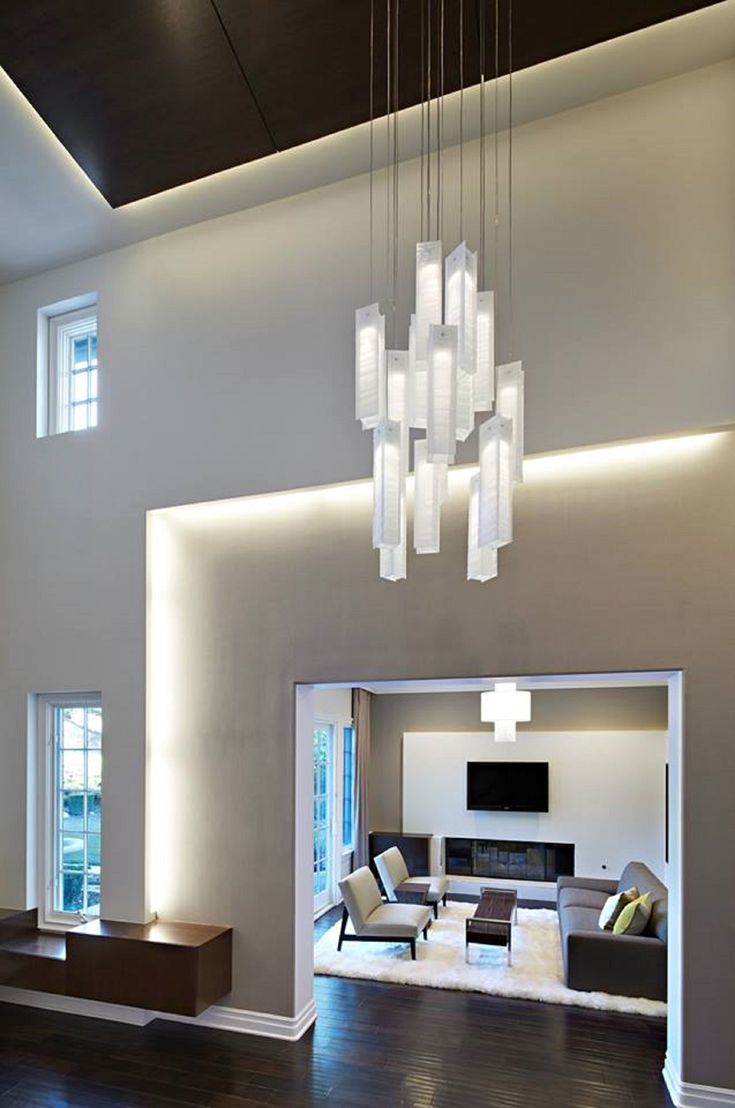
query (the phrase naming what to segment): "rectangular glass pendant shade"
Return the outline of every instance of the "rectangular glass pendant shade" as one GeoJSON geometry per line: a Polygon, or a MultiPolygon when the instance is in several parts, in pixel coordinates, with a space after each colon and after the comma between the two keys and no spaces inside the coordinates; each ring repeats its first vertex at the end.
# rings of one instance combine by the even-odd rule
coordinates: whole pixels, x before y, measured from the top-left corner
{"type": "Polygon", "coordinates": [[[495,401],[495,340],[494,291],[483,291],[478,293],[477,326],[477,369],[474,379],[474,408],[476,412],[491,411],[495,401]]]}
{"type": "Polygon", "coordinates": [[[454,462],[456,447],[457,391],[457,326],[430,326],[429,335],[428,363],[427,432],[427,457],[430,462],[454,462]]]}
{"type": "Polygon", "coordinates": [[[401,540],[397,546],[389,548],[381,548],[379,553],[380,563],[380,577],[386,580],[395,581],[406,579],[407,573],[406,519],[405,514],[405,500],[401,518],[401,540]]]}
{"type": "Polygon", "coordinates": [[[477,255],[468,249],[464,242],[447,256],[445,263],[445,323],[458,327],[458,368],[473,377],[477,368],[477,313],[478,309],[477,294],[477,255]]]}
{"type": "Polygon", "coordinates": [[[373,473],[374,498],[373,513],[373,548],[396,547],[401,542],[402,487],[404,478],[401,471],[400,424],[395,421],[383,420],[373,430],[373,446],[374,450],[373,473]]]}
{"type": "Polygon", "coordinates": [[[355,364],[356,386],[356,418],[361,421],[363,429],[373,429],[385,415],[385,317],[380,311],[377,302],[357,310],[355,314],[355,364]]]}
{"type": "Polygon", "coordinates": [[[417,440],[414,449],[414,467],[415,475],[414,498],[414,548],[418,554],[438,553],[440,549],[440,519],[441,505],[446,495],[447,469],[445,464],[428,462],[426,440],[417,440]]]}
{"type": "Polygon", "coordinates": [[[522,363],[520,361],[502,365],[497,368],[496,389],[497,389],[496,408],[497,414],[512,421],[513,449],[513,474],[515,482],[523,482],[524,426],[524,375],[522,363]]]}
{"type": "Polygon", "coordinates": [[[478,545],[482,548],[489,546],[498,547],[509,544],[513,538],[513,512],[512,507],[513,485],[513,438],[511,421],[497,414],[482,424],[479,430],[479,472],[478,545]]]}
{"type": "Polygon", "coordinates": [[[474,385],[476,378],[458,369],[457,380],[457,404],[456,435],[457,441],[464,442],[474,430],[475,418],[474,393],[474,385]]]}
{"type": "Polygon", "coordinates": [[[416,316],[412,314],[409,327],[409,348],[408,352],[409,372],[409,418],[410,426],[419,429],[425,429],[427,422],[427,407],[428,365],[426,360],[417,360],[416,355],[416,316]]]}
{"type": "Polygon", "coordinates": [[[427,358],[429,331],[430,326],[442,324],[442,241],[427,241],[416,244],[416,288],[415,292],[416,350],[416,359],[424,362],[427,358]]]}
{"type": "Polygon", "coordinates": [[[408,411],[409,398],[408,393],[408,351],[390,350],[386,352],[387,380],[387,418],[400,424],[401,470],[404,475],[408,472],[409,464],[409,434],[408,411]]]}
{"type": "Polygon", "coordinates": [[[479,473],[472,477],[470,484],[470,490],[468,520],[468,546],[467,579],[484,582],[497,576],[498,568],[498,561],[497,548],[489,546],[480,547],[478,543],[479,531],[479,473]]]}

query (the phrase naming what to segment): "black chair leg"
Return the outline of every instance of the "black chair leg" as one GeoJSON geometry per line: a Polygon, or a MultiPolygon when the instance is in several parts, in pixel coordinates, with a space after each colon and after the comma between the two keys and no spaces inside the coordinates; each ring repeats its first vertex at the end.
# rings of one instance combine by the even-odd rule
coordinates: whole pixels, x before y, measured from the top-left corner
{"type": "Polygon", "coordinates": [[[428,940],[428,932],[429,926],[427,923],[427,925],[423,930],[423,934],[424,940],[428,940]]]}
{"type": "Polygon", "coordinates": [[[434,918],[438,920],[438,902],[434,902],[433,905],[434,918]]]}
{"type": "Polygon", "coordinates": [[[416,961],[416,942],[413,938],[410,942],[412,960],[416,961]]]}
{"type": "Polygon", "coordinates": [[[446,908],[447,902],[447,894],[445,893],[442,898],[442,903],[446,908]]]}
{"type": "Polygon", "coordinates": [[[343,912],[337,950],[341,951],[345,933],[348,916],[348,912],[346,907],[344,907],[343,912]]]}

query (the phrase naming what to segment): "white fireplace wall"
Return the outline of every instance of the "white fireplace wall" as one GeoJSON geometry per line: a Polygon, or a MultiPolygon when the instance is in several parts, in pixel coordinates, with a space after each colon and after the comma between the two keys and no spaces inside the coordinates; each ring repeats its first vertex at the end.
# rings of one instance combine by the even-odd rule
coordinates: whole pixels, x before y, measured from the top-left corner
{"type": "Polygon", "coordinates": [[[499,744],[486,732],[405,732],[403,738],[403,831],[442,836],[573,843],[576,849],[575,866],[577,875],[617,878],[626,862],[635,859],[646,863],[664,880],[665,876],[665,776],[667,733],[662,731],[520,733],[516,744],[499,744]],[[466,810],[466,762],[481,761],[544,761],[549,763],[549,813],[484,812],[466,810]]]}

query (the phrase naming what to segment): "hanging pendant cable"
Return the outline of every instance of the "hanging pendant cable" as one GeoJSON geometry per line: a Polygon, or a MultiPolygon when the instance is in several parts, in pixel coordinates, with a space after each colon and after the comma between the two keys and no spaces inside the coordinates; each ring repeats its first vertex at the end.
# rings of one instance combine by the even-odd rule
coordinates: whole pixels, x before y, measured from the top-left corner
{"type": "Polygon", "coordinates": [[[393,41],[394,56],[393,61],[393,226],[392,315],[393,319],[392,330],[392,341],[394,349],[396,344],[398,283],[398,246],[399,224],[399,155],[398,132],[399,82],[399,42],[400,0],[395,0],[395,7],[393,41]]]}
{"type": "Polygon", "coordinates": [[[487,288],[486,267],[486,148],[485,125],[485,95],[486,7],[485,0],[482,0],[479,11],[480,85],[480,139],[479,162],[479,201],[480,223],[479,234],[480,244],[479,277],[482,288],[487,288]]]}
{"type": "Polygon", "coordinates": [[[459,67],[460,89],[459,112],[459,219],[459,242],[463,241],[463,206],[464,184],[464,40],[464,25],[463,0],[459,0],[459,67]]]}
{"type": "Polygon", "coordinates": [[[493,122],[493,202],[494,206],[493,225],[493,281],[496,286],[498,331],[497,344],[500,350],[500,289],[501,285],[499,271],[499,243],[500,225],[499,202],[499,116],[498,105],[500,70],[499,57],[499,0],[495,0],[495,18],[494,69],[493,122]]]}
{"type": "Polygon", "coordinates": [[[431,22],[431,0],[427,0],[427,57],[426,80],[427,126],[427,162],[426,185],[426,217],[427,225],[426,230],[427,240],[431,240],[431,44],[432,27],[431,22]]]}
{"type": "Polygon", "coordinates": [[[370,303],[374,303],[374,12],[375,0],[371,0],[370,13],[370,46],[369,69],[369,259],[370,303]]]}
{"type": "Polygon", "coordinates": [[[438,123],[437,136],[438,143],[437,180],[437,216],[438,238],[443,240],[444,210],[444,191],[443,187],[444,177],[443,151],[444,137],[444,67],[445,11],[444,0],[440,0],[440,33],[439,48],[440,52],[439,65],[439,94],[437,112],[438,123]]]}
{"type": "Polygon", "coordinates": [[[424,137],[425,119],[424,81],[425,65],[425,9],[422,1],[420,8],[420,88],[421,92],[420,107],[420,179],[419,196],[420,218],[420,241],[425,241],[424,228],[424,177],[425,155],[424,137]]]}
{"type": "MultiPolygon", "coordinates": [[[[391,87],[391,41],[392,13],[391,0],[386,0],[386,112],[385,116],[386,136],[385,177],[385,282],[386,314],[390,314],[391,300],[390,296],[391,288],[391,259],[390,255],[391,235],[391,208],[390,199],[391,177],[391,128],[390,123],[391,87]]],[[[390,340],[390,315],[389,318],[389,332],[388,337],[390,340]]]]}
{"type": "Polygon", "coordinates": [[[513,127],[513,39],[512,8],[513,0],[508,0],[508,63],[509,67],[508,82],[508,276],[509,322],[508,350],[509,360],[512,356],[515,346],[515,333],[513,283],[513,149],[512,145],[513,127]]]}

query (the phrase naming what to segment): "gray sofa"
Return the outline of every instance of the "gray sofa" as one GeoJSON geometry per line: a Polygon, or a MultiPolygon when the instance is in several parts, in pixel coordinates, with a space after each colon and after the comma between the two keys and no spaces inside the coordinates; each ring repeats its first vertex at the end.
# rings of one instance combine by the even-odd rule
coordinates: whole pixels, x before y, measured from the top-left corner
{"type": "Polygon", "coordinates": [[[625,868],[619,881],[566,877],[557,880],[557,901],[566,984],[572,989],[584,991],[603,991],[607,993],[666,1000],[667,960],[667,889],[646,865],[640,862],[631,862],[625,868]],[[651,892],[653,902],[652,915],[645,933],[639,936],[614,935],[611,931],[601,931],[598,924],[601,908],[612,893],[625,890],[635,885],[641,894],[651,892]]]}

